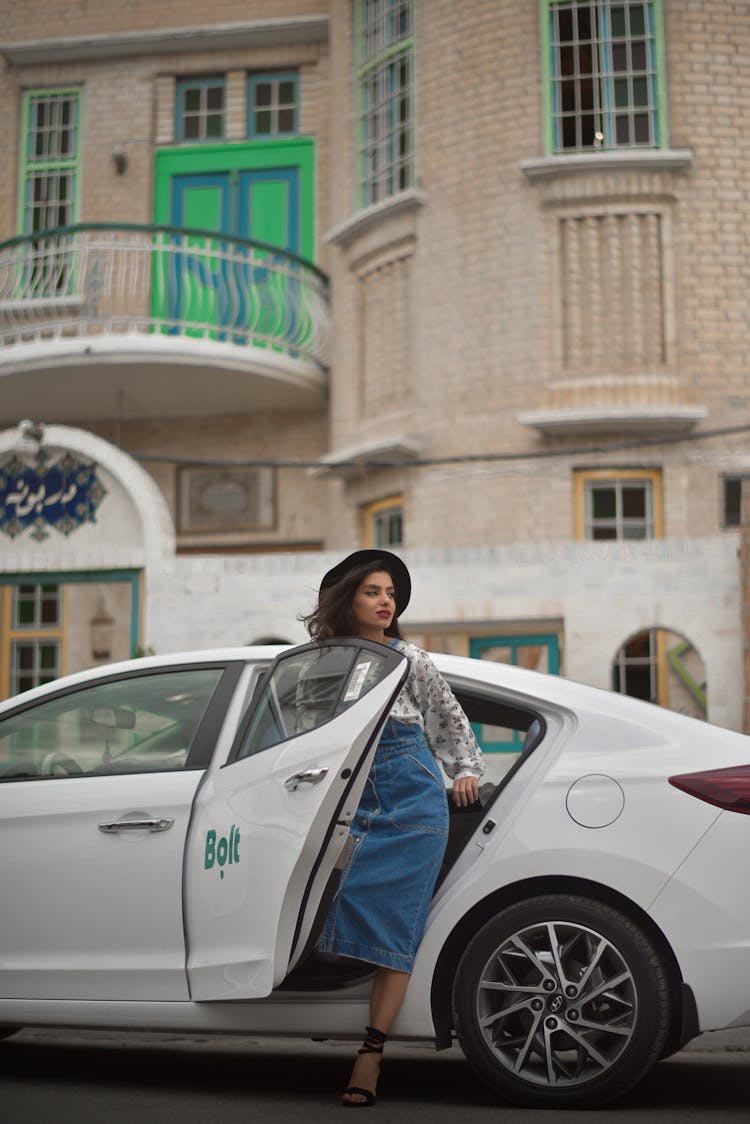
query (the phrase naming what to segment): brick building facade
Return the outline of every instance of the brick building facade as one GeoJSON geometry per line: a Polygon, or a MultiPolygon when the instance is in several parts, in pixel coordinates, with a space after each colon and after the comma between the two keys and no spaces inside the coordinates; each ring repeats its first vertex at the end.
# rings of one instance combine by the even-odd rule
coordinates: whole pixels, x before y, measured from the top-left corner
{"type": "Polygon", "coordinates": [[[741,137],[750,113],[750,9],[727,0],[503,0],[273,0],[217,0],[210,12],[189,0],[90,6],[32,1],[2,9],[0,248],[0,468],[7,482],[1,530],[0,694],[56,673],[141,648],[177,648],[304,636],[296,615],[309,607],[317,577],[335,554],[373,542],[403,551],[417,578],[406,631],[431,647],[508,660],[638,694],[740,729],[743,709],[741,582],[737,560],[740,480],[747,472],[750,324],[745,270],[750,152],[741,137]],[[44,471],[67,452],[77,465],[96,463],[102,499],[64,531],[18,497],[50,483],[44,471]],[[41,435],[17,427],[26,417],[47,427],[41,435]]]}

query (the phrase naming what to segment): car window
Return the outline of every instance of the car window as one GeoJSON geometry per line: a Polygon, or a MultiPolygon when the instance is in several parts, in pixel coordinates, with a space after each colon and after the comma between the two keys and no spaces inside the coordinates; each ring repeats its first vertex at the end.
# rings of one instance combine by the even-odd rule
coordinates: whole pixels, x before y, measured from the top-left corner
{"type": "Polygon", "coordinates": [[[175,770],[184,768],[195,733],[223,673],[223,668],[201,668],[126,677],[68,692],[0,720],[0,780],[45,779],[73,776],[175,770]]]}
{"type": "Polygon", "coordinates": [[[462,681],[450,678],[451,685],[458,700],[471,723],[477,739],[482,747],[500,744],[509,747],[503,751],[515,756],[524,751],[530,752],[541,741],[545,731],[544,723],[535,713],[509,702],[503,697],[491,692],[491,688],[471,689],[462,681]]]}
{"type": "Polygon", "coordinates": [[[342,713],[371,690],[393,668],[393,653],[386,648],[381,655],[371,647],[364,647],[356,643],[343,646],[334,645],[309,648],[280,658],[266,679],[249,717],[249,722],[234,758],[244,758],[301,733],[317,728],[342,713]]]}

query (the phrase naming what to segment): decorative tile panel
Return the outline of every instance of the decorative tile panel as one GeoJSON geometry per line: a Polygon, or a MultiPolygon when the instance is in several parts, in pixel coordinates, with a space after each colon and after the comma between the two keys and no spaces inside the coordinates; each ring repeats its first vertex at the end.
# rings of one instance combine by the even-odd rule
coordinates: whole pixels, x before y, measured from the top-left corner
{"type": "Polygon", "coordinates": [[[39,450],[32,464],[16,455],[0,465],[0,531],[14,539],[28,530],[32,539],[40,542],[50,537],[50,527],[67,537],[83,524],[96,522],[96,513],[107,492],[98,477],[96,463],[82,460],[67,451],[58,461],[51,462],[49,454],[44,450],[39,450]]]}

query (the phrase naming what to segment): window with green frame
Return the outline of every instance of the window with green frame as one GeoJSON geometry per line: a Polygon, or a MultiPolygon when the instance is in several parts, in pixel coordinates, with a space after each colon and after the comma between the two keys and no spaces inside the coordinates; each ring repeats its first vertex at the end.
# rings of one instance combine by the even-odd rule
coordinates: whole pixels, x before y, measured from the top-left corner
{"type": "Polygon", "coordinates": [[[22,106],[22,123],[20,213],[20,229],[22,233],[37,233],[76,222],[80,141],[80,89],[50,89],[26,92],[22,106]]]}
{"type": "Polygon", "coordinates": [[[379,202],[412,186],[414,181],[414,0],[356,0],[356,57],[358,206],[365,207],[379,202]]]}
{"type": "Polygon", "coordinates": [[[225,80],[221,76],[187,79],[177,82],[176,101],[176,137],[177,141],[196,143],[224,140],[225,132],[225,80]]]}
{"type": "Polygon", "coordinates": [[[365,543],[371,547],[399,547],[404,545],[404,519],[403,498],[400,494],[387,497],[366,505],[362,509],[365,543]]]}
{"type": "Polygon", "coordinates": [[[546,76],[545,89],[547,148],[553,153],[578,152],[639,147],[656,148],[666,146],[666,123],[663,36],[660,0],[628,2],[621,0],[542,0],[542,41],[546,76]]]}
{"type": "Polygon", "coordinates": [[[259,74],[248,76],[248,120],[247,133],[250,138],[293,135],[299,131],[299,82],[297,73],[259,74]]]}

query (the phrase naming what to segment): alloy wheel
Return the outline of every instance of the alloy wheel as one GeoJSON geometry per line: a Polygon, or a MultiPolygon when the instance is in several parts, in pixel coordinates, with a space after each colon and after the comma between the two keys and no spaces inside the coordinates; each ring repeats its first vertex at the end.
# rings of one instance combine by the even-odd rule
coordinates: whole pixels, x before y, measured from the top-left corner
{"type": "Polygon", "coordinates": [[[476,1020],[487,1047],[503,1067],[524,1081],[545,1086],[570,1086],[586,1082],[609,1069],[622,1054],[633,1037],[638,1011],[638,996],[633,976],[621,953],[605,936],[583,925],[566,921],[549,920],[515,931],[492,953],[481,972],[476,994],[476,1020]]]}

